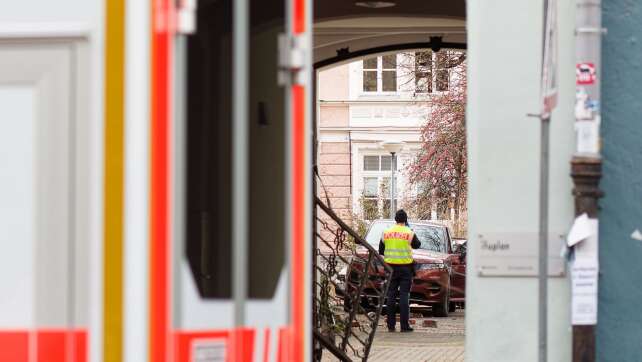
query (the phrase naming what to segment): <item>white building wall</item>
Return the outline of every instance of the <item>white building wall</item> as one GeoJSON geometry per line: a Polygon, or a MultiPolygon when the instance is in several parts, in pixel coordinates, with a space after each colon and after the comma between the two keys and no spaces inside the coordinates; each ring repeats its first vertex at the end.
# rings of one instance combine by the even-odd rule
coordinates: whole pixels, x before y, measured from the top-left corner
{"type": "MultiPolygon", "coordinates": [[[[469,234],[471,246],[476,244],[480,233],[499,232],[538,233],[539,150],[540,130],[539,119],[527,117],[527,113],[539,112],[539,84],[542,42],[542,0],[499,0],[495,1],[471,0],[468,4],[468,36],[469,76],[468,80],[469,200],[469,234]]],[[[473,246],[469,250],[467,277],[466,340],[466,361],[537,361],[538,341],[538,286],[536,278],[491,278],[478,276],[478,250],[473,246]]],[[[570,162],[574,141],[573,121],[574,85],[574,2],[559,1],[559,75],[560,82],[559,107],[552,115],[549,231],[566,234],[573,218],[573,200],[571,194],[570,162]]],[[[548,305],[548,361],[570,361],[572,341],[570,321],[570,292],[568,277],[550,279],[548,305]]]]}

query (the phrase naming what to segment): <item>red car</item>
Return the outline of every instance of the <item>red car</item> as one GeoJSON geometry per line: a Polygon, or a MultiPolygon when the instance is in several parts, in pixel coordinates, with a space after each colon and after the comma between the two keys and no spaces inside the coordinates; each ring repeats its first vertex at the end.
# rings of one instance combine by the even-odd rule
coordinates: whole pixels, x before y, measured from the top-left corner
{"type": "MultiPolygon", "coordinates": [[[[447,227],[427,222],[410,223],[410,227],[421,241],[421,248],[412,250],[415,264],[415,276],[411,287],[410,298],[410,303],[431,306],[434,316],[447,317],[449,312],[454,312],[457,305],[463,306],[465,298],[465,247],[460,247],[457,253],[453,252],[453,244],[447,227]]],[[[377,251],[383,231],[395,223],[390,220],[377,220],[371,224],[365,238],[367,242],[377,251]]],[[[361,301],[362,305],[367,305],[370,298],[374,298],[377,294],[371,286],[379,287],[381,282],[370,283],[371,288],[363,291],[361,301]]],[[[357,267],[352,264],[350,268],[357,267]]]]}

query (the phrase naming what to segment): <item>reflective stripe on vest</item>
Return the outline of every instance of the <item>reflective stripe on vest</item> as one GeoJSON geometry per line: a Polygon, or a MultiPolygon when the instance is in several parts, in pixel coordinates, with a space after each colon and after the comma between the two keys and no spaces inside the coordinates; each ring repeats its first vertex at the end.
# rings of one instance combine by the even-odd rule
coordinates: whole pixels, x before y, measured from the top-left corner
{"type": "Polygon", "coordinates": [[[391,264],[412,264],[413,260],[412,255],[412,250],[410,244],[413,237],[413,233],[411,229],[405,226],[395,225],[384,231],[383,235],[383,239],[385,247],[384,258],[384,262],[391,264]]]}

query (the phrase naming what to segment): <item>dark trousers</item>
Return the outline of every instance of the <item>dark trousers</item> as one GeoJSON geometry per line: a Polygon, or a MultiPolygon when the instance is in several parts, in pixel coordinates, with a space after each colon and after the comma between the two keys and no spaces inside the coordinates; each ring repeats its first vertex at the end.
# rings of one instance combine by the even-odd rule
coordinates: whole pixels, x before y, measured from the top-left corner
{"type": "Polygon", "coordinates": [[[400,321],[401,329],[405,329],[410,328],[409,321],[409,296],[413,272],[412,265],[391,265],[393,271],[387,295],[387,324],[388,328],[395,328],[396,322],[396,304],[397,295],[399,295],[400,321]]]}

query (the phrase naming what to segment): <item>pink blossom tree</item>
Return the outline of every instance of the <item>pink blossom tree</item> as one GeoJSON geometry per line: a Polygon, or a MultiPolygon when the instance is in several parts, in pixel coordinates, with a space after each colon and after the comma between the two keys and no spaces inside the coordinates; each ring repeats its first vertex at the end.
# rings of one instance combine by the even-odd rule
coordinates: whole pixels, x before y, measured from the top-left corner
{"type": "Polygon", "coordinates": [[[419,190],[415,204],[415,208],[424,215],[417,215],[421,218],[428,218],[425,214],[437,206],[447,210],[454,209],[455,236],[463,235],[462,215],[467,209],[467,154],[466,131],[466,66],[464,57],[461,53],[453,56],[448,60],[450,76],[448,91],[435,93],[428,96],[426,106],[428,111],[426,121],[422,128],[421,140],[422,146],[416,157],[410,164],[406,170],[410,183],[415,185],[419,190]]]}

